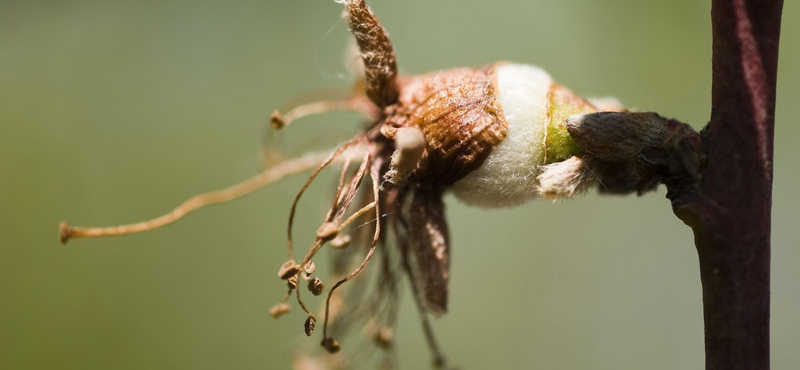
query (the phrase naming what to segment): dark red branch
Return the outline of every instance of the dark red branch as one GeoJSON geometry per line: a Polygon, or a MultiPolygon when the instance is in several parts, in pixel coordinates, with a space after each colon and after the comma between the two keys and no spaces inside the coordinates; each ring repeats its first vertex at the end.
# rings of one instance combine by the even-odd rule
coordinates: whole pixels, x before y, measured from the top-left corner
{"type": "Polygon", "coordinates": [[[769,369],[770,237],[774,119],[776,79],[782,0],[713,0],[712,13],[713,43],[713,63],[712,112],[705,142],[708,153],[708,162],[699,190],[699,200],[675,206],[676,215],[693,228],[700,264],[703,293],[706,347],[706,369],[769,369]]]}

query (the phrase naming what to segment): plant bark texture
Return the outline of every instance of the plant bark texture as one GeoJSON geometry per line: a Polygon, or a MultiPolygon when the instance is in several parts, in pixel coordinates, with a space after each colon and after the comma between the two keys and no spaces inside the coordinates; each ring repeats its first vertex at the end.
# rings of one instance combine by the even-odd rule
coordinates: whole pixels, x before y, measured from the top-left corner
{"type": "Polygon", "coordinates": [[[707,370],[769,369],[770,257],[771,204],[773,173],[773,145],[776,81],[782,0],[712,0],[713,58],[712,112],[710,122],[703,134],[708,161],[698,189],[692,192],[685,192],[672,202],[676,215],[692,228],[699,257],[703,294],[707,370]]]}

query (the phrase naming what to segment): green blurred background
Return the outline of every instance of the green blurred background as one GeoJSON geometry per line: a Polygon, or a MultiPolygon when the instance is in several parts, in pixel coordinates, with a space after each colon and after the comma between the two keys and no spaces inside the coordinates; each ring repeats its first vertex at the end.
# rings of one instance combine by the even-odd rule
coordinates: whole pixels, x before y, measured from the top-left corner
{"type": "MultiPolygon", "coordinates": [[[[58,242],[57,227],[61,220],[86,226],[122,224],[160,215],[193,194],[226,186],[258,172],[266,117],[276,107],[305,92],[349,86],[343,50],[349,35],[340,19],[341,5],[330,1],[3,1],[0,9],[0,369],[287,369],[291,343],[301,334],[303,316],[296,311],[276,322],[266,312],[285,290],[274,274],[285,257],[285,224],[291,199],[304,179],[297,176],[230,204],[208,208],[164,229],[131,237],[58,242]]],[[[703,337],[699,275],[691,232],[672,214],[663,188],[641,197],[600,197],[594,194],[558,203],[537,201],[518,208],[488,211],[466,207],[447,197],[453,244],[451,312],[434,323],[451,362],[466,369],[702,369],[703,337]]],[[[614,95],[633,108],[656,111],[703,127],[710,113],[710,1],[690,0],[647,2],[635,0],[587,1],[407,1],[373,0],[371,4],[392,36],[403,72],[414,73],[505,59],[542,65],[559,81],[585,96],[614,95]]],[[[772,368],[797,369],[800,363],[800,274],[798,173],[800,97],[800,4],[785,2],[778,89],[773,220],[772,368]]],[[[290,155],[335,144],[358,130],[359,115],[341,113],[311,118],[291,128],[280,141],[290,155]]],[[[400,369],[426,369],[430,361],[412,302],[405,296],[398,334],[400,369]]],[[[307,245],[326,208],[334,171],[328,171],[300,205],[297,232],[301,245],[307,245]]]]}

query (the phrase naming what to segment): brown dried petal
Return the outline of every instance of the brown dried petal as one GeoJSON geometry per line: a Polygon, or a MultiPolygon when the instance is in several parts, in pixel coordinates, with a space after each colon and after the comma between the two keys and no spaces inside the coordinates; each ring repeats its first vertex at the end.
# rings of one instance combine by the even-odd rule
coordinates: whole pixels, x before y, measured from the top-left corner
{"type": "Polygon", "coordinates": [[[447,312],[449,274],[450,270],[449,237],[448,229],[444,214],[444,205],[441,198],[441,193],[431,193],[418,191],[411,206],[410,213],[409,241],[416,284],[421,291],[421,297],[429,311],[436,314],[441,314],[447,312]]]}
{"type": "Polygon", "coordinates": [[[361,56],[364,63],[365,92],[369,99],[379,107],[383,108],[395,102],[398,96],[396,59],[392,45],[387,33],[373,13],[363,0],[350,0],[345,4],[346,17],[351,31],[361,52],[361,56]]]}
{"type": "Polygon", "coordinates": [[[305,322],[304,325],[305,334],[308,336],[312,335],[315,328],[316,322],[316,320],[314,316],[309,316],[305,322]]]}

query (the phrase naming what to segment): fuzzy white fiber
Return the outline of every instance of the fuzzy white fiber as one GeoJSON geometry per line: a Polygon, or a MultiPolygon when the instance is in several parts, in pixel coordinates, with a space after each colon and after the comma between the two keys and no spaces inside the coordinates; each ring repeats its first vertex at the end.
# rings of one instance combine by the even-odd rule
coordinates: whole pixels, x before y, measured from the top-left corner
{"type": "Polygon", "coordinates": [[[544,140],[549,90],[553,82],[548,73],[535,66],[516,64],[508,64],[497,67],[496,75],[499,94],[498,99],[508,124],[508,132],[506,137],[494,151],[490,154],[479,168],[457,182],[452,189],[457,198],[467,204],[488,208],[508,207],[521,204],[528,200],[537,196],[537,177],[542,170],[544,152],[544,140]]]}

